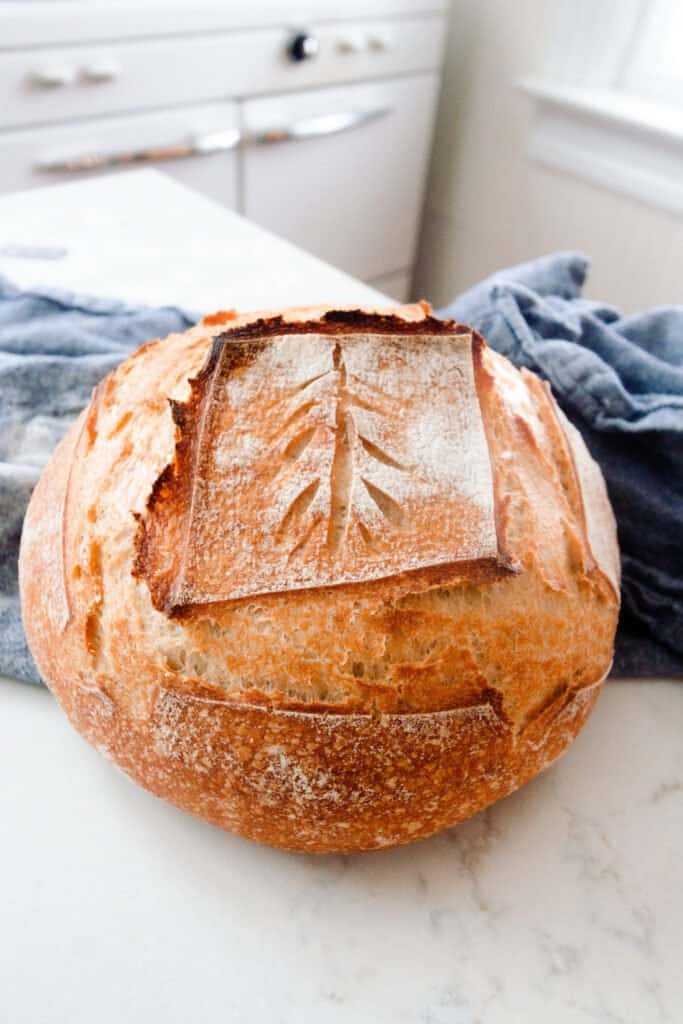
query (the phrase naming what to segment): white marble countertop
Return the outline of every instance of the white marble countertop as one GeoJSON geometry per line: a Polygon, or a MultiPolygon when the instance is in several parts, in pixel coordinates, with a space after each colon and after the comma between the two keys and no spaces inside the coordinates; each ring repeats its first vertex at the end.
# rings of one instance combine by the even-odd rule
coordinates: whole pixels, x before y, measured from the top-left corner
{"type": "Polygon", "coordinates": [[[148,169],[0,196],[0,272],[25,287],[43,283],[154,304],[176,304],[202,313],[235,306],[245,310],[300,304],[331,303],[389,302],[376,291],[172,180],[158,171],[148,169]],[[46,260],[8,257],[2,253],[15,246],[65,248],[64,259],[46,260]]]}
{"type": "MultiPolygon", "coordinates": [[[[11,1024],[193,1024],[220,1021],[290,1024],[576,1024],[679,1024],[683,1019],[683,896],[680,864],[683,841],[683,684],[670,681],[610,681],[583,733],[563,759],[527,787],[450,832],[401,849],[366,855],[314,857],[281,853],[220,832],[158,801],[115,771],[73,732],[47,691],[0,678],[0,1019],[11,1024]]],[[[0,272],[155,301],[174,301],[197,307],[312,301],[354,302],[374,297],[369,290],[152,173],[0,199],[0,243],[67,244],[72,256],[45,269],[0,258],[0,272]],[[124,257],[122,247],[144,238],[145,252],[124,257]]]]}

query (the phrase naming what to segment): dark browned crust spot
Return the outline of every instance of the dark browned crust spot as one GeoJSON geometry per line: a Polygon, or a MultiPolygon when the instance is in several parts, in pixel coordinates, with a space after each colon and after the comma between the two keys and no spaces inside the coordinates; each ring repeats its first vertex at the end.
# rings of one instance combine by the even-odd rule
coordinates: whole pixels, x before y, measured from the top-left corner
{"type": "Polygon", "coordinates": [[[201,324],[204,326],[217,326],[228,322],[237,318],[238,314],[234,308],[229,310],[220,310],[206,316],[202,319],[201,324]]]}
{"type": "Polygon", "coordinates": [[[106,407],[114,387],[113,373],[110,373],[94,388],[84,424],[84,430],[88,443],[86,452],[92,448],[97,436],[100,415],[104,407],[106,407]]]}
{"type": "Polygon", "coordinates": [[[465,333],[474,333],[470,327],[451,320],[441,320],[428,315],[421,320],[407,320],[393,314],[371,314],[358,310],[330,310],[317,319],[306,321],[287,321],[281,315],[257,320],[221,333],[214,340],[214,346],[230,342],[245,341],[253,339],[265,340],[277,336],[315,333],[325,335],[365,332],[369,334],[424,335],[455,335],[465,333]]]}

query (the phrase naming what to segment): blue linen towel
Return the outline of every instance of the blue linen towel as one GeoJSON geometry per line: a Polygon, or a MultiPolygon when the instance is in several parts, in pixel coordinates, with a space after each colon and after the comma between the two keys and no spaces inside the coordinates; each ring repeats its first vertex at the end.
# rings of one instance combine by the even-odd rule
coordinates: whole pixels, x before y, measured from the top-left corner
{"type": "MultiPolygon", "coordinates": [[[[581,431],[590,450],[602,465],[619,524],[622,552],[624,608],[618,635],[614,675],[657,675],[683,672],[683,308],[667,308],[624,319],[611,307],[580,298],[588,263],[580,254],[557,254],[500,272],[457,299],[439,313],[476,326],[495,349],[548,379],[561,405],[581,431]]],[[[22,292],[0,276],[0,673],[39,683],[39,676],[26,646],[21,623],[17,587],[17,556],[21,525],[30,494],[49,453],[87,401],[95,384],[141,342],[189,327],[199,317],[173,307],[153,309],[46,289],[22,292]]]]}
{"type": "Polygon", "coordinates": [[[613,674],[623,676],[680,674],[683,670],[683,307],[663,307],[625,318],[614,307],[580,297],[588,267],[587,257],[577,253],[559,253],[501,271],[459,297],[438,313],[475,326],[492,346],[518,366],[525,366],[549,381],[561,408],[580,430],[590,452],[601,466],[617,520],[622,558],[622,612],[618,631],[613,674]]]}
{"type": "Polygon", "coordinates": [[[93,387],[137,346],[149,339],[189,328],[199,317],[172,307],[154,309],[101,298],[86,297],[52,289],[21,291],[0,275],[0,673],[35,683],[41,680],[26,643],[21,622],[17,577],[18,546],[25,509],[41,470],[51,452],[90,397],[93,387]]]}

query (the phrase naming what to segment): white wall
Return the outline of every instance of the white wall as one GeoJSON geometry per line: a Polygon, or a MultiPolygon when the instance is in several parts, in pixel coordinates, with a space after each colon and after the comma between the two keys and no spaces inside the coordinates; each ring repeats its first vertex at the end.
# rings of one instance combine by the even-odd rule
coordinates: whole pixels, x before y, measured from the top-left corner
{"type": "Polygon", "coordinates": [[[683,303],[683,219],[573,177],[544,168],[527,160],[526,149],[533,109],[531,100],[513,87],[517,79],[544,69],[554,2],[547,0],[453,0],[451,27],[429,184],[427,189],[420,252],[413,293],[429,298],[438,308],[457,293],[498,268],[558,249],[582,249],[590,255],[593,263],[587,296],[607,300],[629,311],[667,302],[683,303]]]}

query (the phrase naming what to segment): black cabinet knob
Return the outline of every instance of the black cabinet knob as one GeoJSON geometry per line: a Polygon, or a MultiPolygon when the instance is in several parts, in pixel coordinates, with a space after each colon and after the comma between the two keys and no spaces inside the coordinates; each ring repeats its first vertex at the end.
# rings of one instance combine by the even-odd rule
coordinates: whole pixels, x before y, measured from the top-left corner
{"type": "Polygon", "coordinates": [[[318,54],[319,44],[318,40],[314,35],[304,32],[300,32],[293,37],[288,48],[288,52],[291,60],[298,62],[314,58],[318,54]]]}

